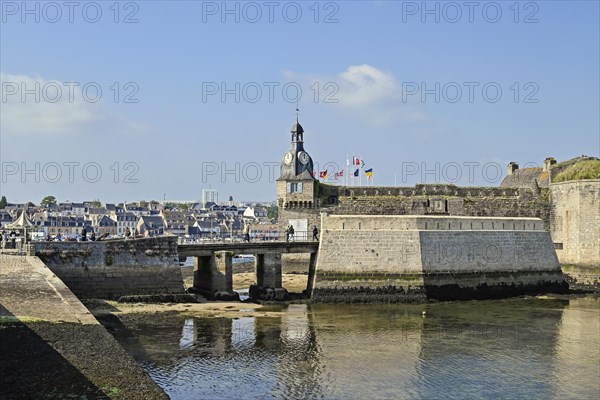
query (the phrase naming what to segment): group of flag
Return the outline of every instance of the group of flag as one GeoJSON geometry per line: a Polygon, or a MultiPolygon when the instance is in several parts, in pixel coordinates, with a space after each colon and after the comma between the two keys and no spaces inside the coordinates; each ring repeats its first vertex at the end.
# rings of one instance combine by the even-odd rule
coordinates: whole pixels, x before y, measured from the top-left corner
{"type": "MultiPolygon", "coordinates": [[[[360,167],[355,169],[351,176],[356,177],[360,177],[360,169],[364,169],[365,165],[364,160],[357,156],[353,156],[352,165],[360,167]]],[[[368,180],[372,179],[373,173],[373,169],[369,168],[364,171],[366,176],[368,180]]],[[[319,172],[319,178],[324,179],[328,179],[328,171],[324,170],[319,172]]],[[[336,180],[344,176],[344,171],[342,170],[334,174],[336,180]]],[[[347,159],[347,166],[350,166],[350,161],[351,160],[347,159]]]]}

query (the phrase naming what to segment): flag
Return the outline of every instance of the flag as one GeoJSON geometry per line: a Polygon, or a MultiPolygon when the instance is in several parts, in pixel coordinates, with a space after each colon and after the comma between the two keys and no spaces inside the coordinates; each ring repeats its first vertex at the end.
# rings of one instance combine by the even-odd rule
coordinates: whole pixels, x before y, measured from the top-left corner
{"type": "Polygon", "coordinates": [[[320,178],[326,179],[327,177],[327,170],[323,171],[321,171],[319,177],[320,175],[320,178]]]}
{"type": "Polygon", "coordinates": [[[358,177],[359,175],[359,169],[356,169],[356,170],[353,175],[355,176],[353,177],[358,177]]]}
{"type": "Polygon", "coordinates": [[[341,172],[336,172],[335,174],[335,178],[337,179],[344,176],[343,170],[339,171],[341,172]]]}
{"type": "Polygon", "coordinates": [[[353,165],[360,165],[361,161],[359,157],[354,156],[353,159],[353,165]]]}
{"type": "Polygon", "coordinates": [[[350,161],[347,157],[346,161],[346,165],[349,166],[350,165],[350,161]]]}
{"type": "Polygon", "coordinates": [[[316,171],[313,171],[313,177],[316,177],[316,171]]]}
{"type": "Polygon", "coordinates": [[[365,163],[364,160],[359,161],[361,162],[361,168],[364,168],[365,167],[365,163]]]}
{"type": "Polygon", "coordinates": [[[365,170],[365,173],[368,179],[371,179],[373,174],[372,168],[371,168],[367,170],[365,170]]]}

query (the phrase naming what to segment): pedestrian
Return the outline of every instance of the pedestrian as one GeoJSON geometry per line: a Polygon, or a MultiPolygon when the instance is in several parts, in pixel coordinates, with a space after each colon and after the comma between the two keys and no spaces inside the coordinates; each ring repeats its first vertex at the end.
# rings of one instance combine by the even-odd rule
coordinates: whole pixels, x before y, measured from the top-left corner
{"type": "Polygon", "coordinates": [[[128,239],[130,238],[131,234],[131,229],[130,231],[129,227],[127,227],[125,233],[125,238],[128,239]]]}
{"type": "Polygon", "coordinates": [[[250,225],[249,223],[244,226],[244,232],[243,230],[244,236],[244,240],[249,243],[250,241],[250,225]]]}
{"type": "Polygon", "coordinates": [[[13,229],[10,233],[11,247],[12,249],[16,249],[16,239],[17,235],[15,231],[13,229]]]}
{"type": "Polygon", "coordinates": [[[81,233],[81,239],[82,243],[83,241],[87,241],[87,231],[85,226],[83,226],[81,233]]]}
{"type": "Polygon", "coordinates": [[[290,225],[289,230],[289,241],[294,241],[294,235],[295,231],[293,225],[290,225]]]}
{"type": "Polygon", "coordinates": [[[287,242],[289,242],[290,232],[290,226],[288,225],[285,230],[286,243],[287,242]]]}
{"type": "Polygon", "coordinates": [[[313,241],[317,241],[319,240],[318,237],[318,230],[316,226],[313,226],[313,232],[312,230],[313,236],[313,241]]]}
{"type": "Polygon", "coordinates": [[[5,248],[5,242],[6,244],[5,237],[5,233],[3,230],[0,234],[0,248],[3,249],[5,248]]]}
{"type": "Polygon", "coordinates": [[[91,234],[90,239],[91,241],[95,241],[96,239],[95,231],[93,230],[91,234]]]}

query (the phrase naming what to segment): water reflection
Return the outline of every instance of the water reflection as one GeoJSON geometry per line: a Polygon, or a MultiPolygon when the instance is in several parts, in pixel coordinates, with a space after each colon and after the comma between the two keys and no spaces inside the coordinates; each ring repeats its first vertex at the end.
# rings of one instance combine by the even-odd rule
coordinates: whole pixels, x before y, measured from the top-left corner
{"type": "Polygon", "coordinates": [[[193,318],[187,318],[184,322],[183,328],[179,345],[180,350],[184,350],[193,348],[193,346],[196,341],[196,333],[195,326],[193,318]]]}
{"type": "Polygon", "coordinates": [[[600,329],[600,298],[582,298],[572,300],[565,308],[559,324],[559,333],[555,348],[554,371],[554,398],[558,399],[571,398],[600,398],[600,347],[599,343],[600,329]],[[593,383],[585,386],[584,382],[593,383]]]}
{"type": "Polygon", "coordinates": [[[484,397],[523,398],[598,398],[600,394],[599,316],[600,305],[598,297],[566,300],[518,299],[478,302],[458,302],[427,305],[291,305],[275,316],[227,318],[185,318],[175,315],[162,317],[157,321],[150,320],[126,322],[130,337],[116,336],[174,399],[246,398],[251,399],[278,398],[395,398],[480,398],[484,397]]]}

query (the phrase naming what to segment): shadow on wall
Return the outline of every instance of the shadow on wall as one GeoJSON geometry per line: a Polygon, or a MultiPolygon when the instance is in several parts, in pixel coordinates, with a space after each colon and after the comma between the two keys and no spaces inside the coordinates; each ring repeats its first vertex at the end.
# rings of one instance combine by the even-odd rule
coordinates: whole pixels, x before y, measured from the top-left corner
{"type": "Polygon", "coordinates": [[[50,339],[59,339],[69,327],[78,324],[54,324],[47,322],[39,322],[25,323],[20,321],[0,303],[0,391],[3,399],[32,399],[41,397],[50,399],[69,398],[80,398],[109,399],[104,390],[96,386],[44,339],[37,333],[42,332],[50,339]]]}

